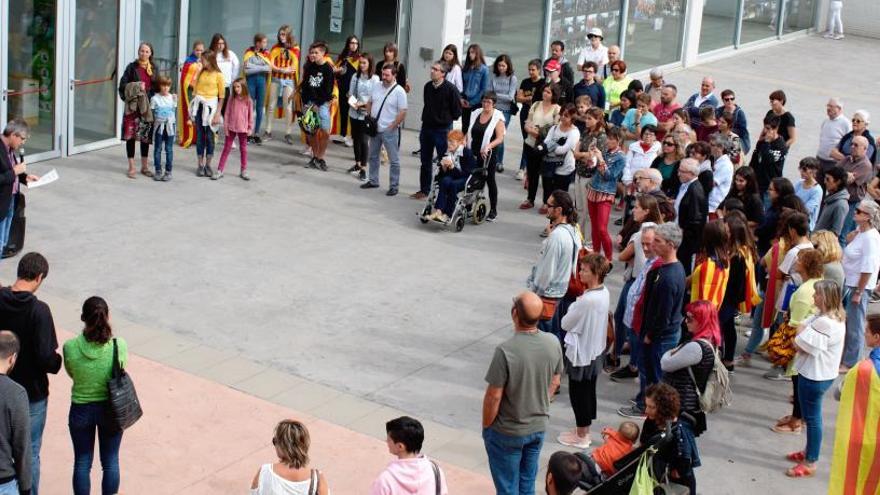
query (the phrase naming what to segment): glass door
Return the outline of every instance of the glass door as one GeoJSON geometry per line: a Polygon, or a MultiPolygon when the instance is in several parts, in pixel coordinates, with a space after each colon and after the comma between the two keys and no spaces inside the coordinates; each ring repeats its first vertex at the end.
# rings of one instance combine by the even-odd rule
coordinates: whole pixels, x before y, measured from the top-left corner
{"type": "Polygon", "coordinates": [[[68,130],[67,146],[69,155],[107,146],[118,138],[119,130],[117,123],[120,100],[117,91],[117,77],[121,77],[119,58],[119,4],[117,0],[76,0],[69,3],[69,14],[68,63],[69,85],[67,126],[68,130]]]}
{"type": "Polygon", "coordinates": [[[398,5],[398,0],[371,0],[364,3],[363,18],[362,49],[372,54],[375,59],[380,60],[383,55],[383,46],[389,42],[396,42],[398,5]]]}
{"type": "Polygon", "coordinates": [[[29,161],[46,159],[61,156],[58,122],[57,82],[59,73],[58,55],[56,51],[58,26],[58,0],[11,0],[0,4],[0,24],[9,28],[2,30],[0,42],[0,123],[3,127],[11,119],[23,119],[30,127],[30,136],[25,148],[29,161]]]}
{"type": "MultiPolygon", "coordinates": [[[[340,52],[347,37],[356,33],[356,22],[357,0],[317,0],[315,5],[314,40],[322,40],[327,43],[333,58],[340,52]]],[[[307,47],[302,47],[304,59],[307,52],[307,47]]]]}

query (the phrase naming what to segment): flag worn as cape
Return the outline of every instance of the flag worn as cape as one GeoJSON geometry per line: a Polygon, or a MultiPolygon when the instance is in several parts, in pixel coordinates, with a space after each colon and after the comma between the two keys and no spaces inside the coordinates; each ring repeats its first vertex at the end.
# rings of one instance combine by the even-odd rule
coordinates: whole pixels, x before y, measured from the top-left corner
{"type": "Polygon", "coordinates": [[[860,362],[846,374],[842,389],[836,427],[829,485],[829,495],[863,495],[880,493],[880,452],[877,452],[877,441],[880,434],[880,377],[871,358],[860,362]]]}
{"type": "Polygon", "coordinates": [[[195,79],[201,67],[195,54],[190,54],[186,59],[182,68],[180,79],[177,118],[178,140],[179,145],[185,148],[189,147],[192,143],[195,137],[195,129],[189,117],[189,103],[192,99],[195,85],[195,79]]]}
{"type": "Polygon", "coordinates": [[[709,256],[700,262],[694,270],[691,280],[691,301],[706,300],[712,303],[716,309],[720,307],[724,298],[729,277],[729,268],[725,268],[709,256]]]}

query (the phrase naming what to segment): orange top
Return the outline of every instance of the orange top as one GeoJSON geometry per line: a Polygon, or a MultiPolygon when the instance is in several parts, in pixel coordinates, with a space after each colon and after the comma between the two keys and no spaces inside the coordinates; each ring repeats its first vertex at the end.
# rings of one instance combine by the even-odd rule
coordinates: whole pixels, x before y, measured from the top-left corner
{"type": "Polygon", "coordinates": [[[608,428],[604,428],[603,433],[606,437],[603,445],[594,449],[591,455],[602,471],[603,474],[608,475],[614,474],[616,471],[613,464],[631,451],[633,447],[633,443],[622,435],[619,431],[608,428]]]}

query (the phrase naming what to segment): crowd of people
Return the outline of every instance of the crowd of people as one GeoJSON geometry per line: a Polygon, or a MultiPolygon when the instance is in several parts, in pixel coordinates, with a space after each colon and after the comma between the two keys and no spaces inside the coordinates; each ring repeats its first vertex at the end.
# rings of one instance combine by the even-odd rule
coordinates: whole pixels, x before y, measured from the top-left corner
{"type": "MultiPolygon", "coordinates": [[[[512,117],[518,114],[525,144],[513,178],[526,182],[520,210],[538,209],[548,219],[538,259],[510,310],[515,334],[497,347],[487,370],[481,433],[498,494],[533,493],[550,409],[565,374],[575,425],[555,438],[559,444],[585,451],[593,446],[592,423],[596,419],[599,375],[606,372],[614,383],[638,383],[631,400],[617,411],[629,420],[601,432],[603,444],[582,457],[560,451],[551,456],[545,487],[548,494],[569,494],[578,486],[600,484],[614,475],[622,458],[666,432],[676,440],[666,459],[670,479],[696,494],[699,437],[710,430],[706,390],[727,387],[726,377],[762,354],[773,366],[764,378],[792,382],[791,412],[767,427],[778,434],[806,432],[805,449],[788,454],[790,478],[815,474],[822,440],[822,397],[843,374],[843,401],[852,400],[867,342],[875,379],[880,370],[880,320],[867,314],[880,271],[880,179],[876,139],[869,133],[870,113],[860,108],[846,118],[840,98],[829,98],[815,156],[788,156],[800,133],[783,90],[771,91],[759,136],[750,136],[747,117],[731,88],[718,91],[710,76],[681,104],[677,87],[655,68],[644,83],[630,76],[618,46],[604,46],[602,30],[594,28],[573,70],[561,41],[551,43],[549,59],[528,62],[528,76],[518,80],[510,57],[502,53],[489,65],[479,44],[468,45],[460,62],[456,45],[447,45],[432,66],[422,97],[419,189],[409,197],[424,201],[436,183],[441,189],[432,218],[449,223],[451,202],[472,172],[486,174],[490,222],[498,217],[497,175],[504,172],[505,136],[512,117]],[[615,302],[605,284],[614,267],[623,277],[623,287],[615,302]],[[801,179],[793,184],[782,172],[795,162],[801,179]],[[751,327],[742,353],[738,325],[751,327]],[[622,211],[621,219],[611,222],[612,210],[622,211]]],[[[247,148],[273,138],[273,120],[283,119],[285,143],[294,144],[294,124],[299,126],[312,169],[328,170],[325,154],[331,137],[354,150],[350,173],[360,176],[362,189],[379,188],[380,161],[389,162],[389,197],[399,193],[400,137],[411,88],[394,43],[387,43],[378,58],[360,50],[360,39],[351,35],[335,60],[321,40],[310,45],[304,65],[290,27],[282,25],[270,50],[267,35],[257,34],[240,61],[219,33],[209,43],[195,42],[174,95],[171,80],[159,75],[147,42],[119,80],[129,177],[136,178],[135,150],[139,144],[142,174],[160,182],[172,180],[174,143],[197,146],[197,176],[222,179],[231,149],[240,149],[240,177],[248,181],[247,148]],[[213,169],[215,135],[225,137],[220,160],[213,169]],[[150,143],[155,145],[153,168],[148,161],[150,143]]],[[[88,493],[96,433],[103,470],[102,493],[117,493],[119,484],[118,456],[122,434],[107,423],[107,381],[114,362],[126,366],[126,342],[113,336],[106,300],[93,296],[83,304],[83,332],[58,351],[51,311],[34,295],[48,274],[48,262],[36,252],[21,257],[16,283],[0,290],[0,407],[9,427],[0,433],[0,493],[37,493],[48,393],[47,375],[64,369],[74,379],[69,424],[74,451],[73,492],[88,493]]],[[[372,493],[447,493],[446,481],[436,464],[420,454],[425,433],[418,421],[404,416],[387,423],[388,449],[397,458],[373,484],[372,493]]],[[[253,493],[329,493],[327,478],[309,464],[309,434],[304,424],[288,419],[277,425],[273,442],[279,461],[261,466],[252,482],[253,493]]],[[[12,120],[2,136],[0,194],[5,199],[32,177],[13,151],[28,138],[27,123],[12,120]]]]}

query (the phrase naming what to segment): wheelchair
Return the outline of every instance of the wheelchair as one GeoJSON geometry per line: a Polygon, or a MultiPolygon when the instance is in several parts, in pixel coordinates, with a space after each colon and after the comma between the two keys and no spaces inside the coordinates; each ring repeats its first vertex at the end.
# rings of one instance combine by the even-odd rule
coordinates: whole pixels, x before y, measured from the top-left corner
{"type": "MultiPolygon", "coordinates": [[[[489,209],[489,203],[484,191],[488,174],[488,169],[483,167],[472,170],[465,183],[463,190],[457,193],[455,208],[446,223],[431,217],[440,189],[440,178],[439,174],[441,157],[434,160],[434,180],[425,204],[418,214],[421,223],[425,224],[432,222],[440,224],[447,228],[453,227],[456,233],[462,231],[467,220],[476,225],[483,223],[488,215],[489,209]]],[[[484,163],[489,161],[488,156],[484,163]]]]}

